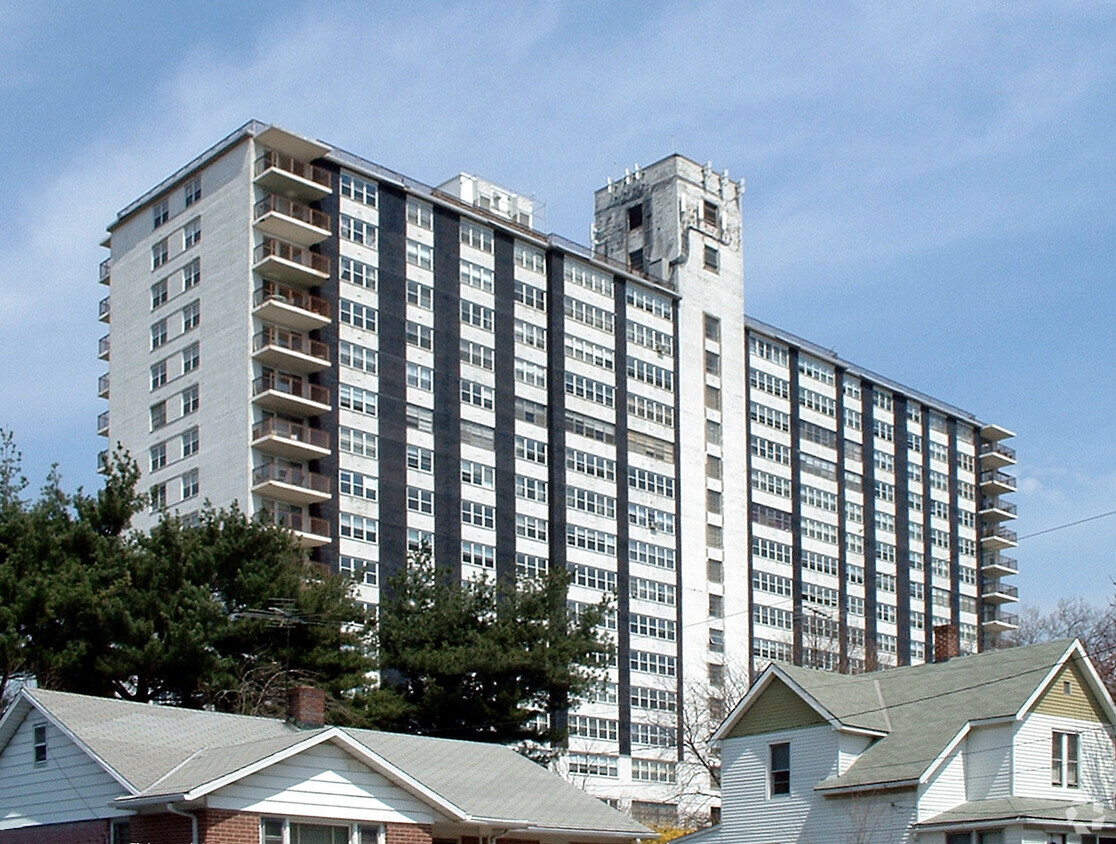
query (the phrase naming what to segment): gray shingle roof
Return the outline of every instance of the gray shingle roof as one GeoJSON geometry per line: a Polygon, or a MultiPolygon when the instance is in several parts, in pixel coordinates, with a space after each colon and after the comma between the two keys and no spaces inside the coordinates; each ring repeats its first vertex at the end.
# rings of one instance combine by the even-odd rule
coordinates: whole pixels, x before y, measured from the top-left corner
{"type": "Polygon", "coordinates": [[[1058,799],[1015,797],[1004,797],[963,803],[947,811],[927,819],[917,825],[922,828],[972,824],[979,822],[1020,822],[1028,820],[1044,822],[1078,823],[1095,832],[1116,830],[1116,811],[1097,804],[1087,804],[1058,799]]]}
{"type": "Polygon", "coordinates": [[[1015,716],[1074,643],[1073,639],[1056,641],[956,658],[945,663],[910,666],[851,676],[779,664],[778,669],[845,727],[887,733],[872,744],[844,774],[818,784],[819,790],[916,782],[967,722],[1015,716]]]}
{"type": "MultiPolygon", "coordinates": [[[[191,792],[334,728],[301,731],[280,720],[173,708],[43,690],[26,690],[27,694],[97,757],[130,784],[136,796],[175,795],[191,792]]],[[[654,836],[650,830],[510,749],[504,746],[355,729],[340,729],[342,733],[473,818],[525,822],[534,827],[627,834],[633,837],[654,836]]]]}

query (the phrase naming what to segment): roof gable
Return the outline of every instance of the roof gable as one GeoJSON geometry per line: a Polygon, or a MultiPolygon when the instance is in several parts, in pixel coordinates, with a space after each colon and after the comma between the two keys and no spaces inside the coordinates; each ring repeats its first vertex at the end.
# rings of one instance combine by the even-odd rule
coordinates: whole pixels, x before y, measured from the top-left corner
{"type": "Polygon", "coordinates": [[[830,723],[781,678],[776,675],[756,697],[749,707],[736,718],[724,737],[731,738],[805,727],[823,725],[830,723]]]}
{"type": "Polygon", "coordinates": [[[1075,655],[1058,670],[1030,709],[1031,712],[1056,716],[1068,717],[1100,723],[1113,723],[1106,709],[1106,703],[1091,674],[1081,657],[1075,655]]]}

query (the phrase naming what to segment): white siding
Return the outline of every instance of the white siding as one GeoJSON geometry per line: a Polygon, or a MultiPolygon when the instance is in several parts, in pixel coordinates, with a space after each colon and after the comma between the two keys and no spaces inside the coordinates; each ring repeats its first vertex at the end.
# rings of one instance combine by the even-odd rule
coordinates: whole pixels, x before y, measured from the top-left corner
{"type": "Polygon", "coordinates": [[[867,736],[848,733],[840,733],[838,738],[839,758],[837,774],[844,774],[871,743],[872,739],[867,736]]]}
{"type": "Polygon", "coordinates": [[[966,799],[970,801],[1011,796],[1012,740],[1015,724],[1006,724],[974,728],[965,741],[966,767],[966,799]]]}
{"type": "Polygon", "coordinates": [[[966,761],[963,751],[963,741],[927,782],[919,787],[918,806],[918,819],[922,821],[939,814],[965,802],[966,774],[966,761]]]}
{"type": "Polygon", "coordinates": [[[1017,728],[1014,741],[1014,753],[1015,757],[1013,791],[1015,796],[1040,797],[1086,801],[1100,801],[1110,806],[1114,787],[1113,766],[1113,742],[1110,734],[1099,722],[1031,713],[1017,728]],[[1054,730],[1079,733],[1080,788],[1051,786],[1051,737],[1054,730]]]}
{"type": "Polygon", "coordinates": [[[47,761],[39,766],[34,763],[34,725],[47,722],[33,710],[19,727],[12,739],[0,755],[0,830],[43,824],[52,824],[91,819],[125,817],[129,814],[114,810],[110,805],[113,799],[126,793],[125,789],[83,751],[52,725],[47,723],[47,761]]]}
{"type": "Polygon", "coordinates": [[[219,790],[206,801],[209,807],[288,816],[377,822],[432,823],[436,816],[429,807],[337,746],[326,742],[219,790]]]}

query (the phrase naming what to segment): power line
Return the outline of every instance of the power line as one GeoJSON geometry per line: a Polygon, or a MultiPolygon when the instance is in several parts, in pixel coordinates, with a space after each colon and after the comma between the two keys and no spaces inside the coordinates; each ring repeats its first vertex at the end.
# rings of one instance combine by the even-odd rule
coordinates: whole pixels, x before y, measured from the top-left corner
{"type": "Polygon", "coordinates": [[[1066,523],[1047,528],[1033,533],[1018,537],[1018,541],[1039,536],[1096,520],[1106,517],[1116,515],[1116,510],[1109,511],[1066,523]]]}

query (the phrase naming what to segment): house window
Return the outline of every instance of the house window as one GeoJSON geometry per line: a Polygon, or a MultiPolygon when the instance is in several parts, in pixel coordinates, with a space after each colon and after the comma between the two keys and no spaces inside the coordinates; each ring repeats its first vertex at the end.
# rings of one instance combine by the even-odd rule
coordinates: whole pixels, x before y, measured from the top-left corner
{"type": "Polygon", "coordinates": [[[47,760],[47,728],[46,724],[38,724],[33,727],[34,749],[34,763],[37,765],[45,764],[47,760]]]}
{"type": "Polygon", "coordinates": [[[1052,735],[1051,780],[1053,786],[1061,786],[1075,788],[1079,786],[1078,734],[1054,731],[1052,735]]]}
{"type": "Polygon", "coordinates": [[[790,795],[790,761],[789,742],[770,744],[770,796],[790,795]]]}
{"type": "Polygon", "coordinates": [[[130,821],[126,820],[117,820],[112,822],[111,833],[111,844],[129,844],[132,840],[130,829],[130,821]]]}
{"type": "Polygon", "coordinates": [[[350,825],[332,825],[297,823],[284,819],[266,818],[261,820],[262,844],[348,844],[352,841],[356,841],[360,844],[380,844],[383,839],[383,829],[379,826],[356,826],[357,837],[353,837],[354,828],[350,825]]]}

